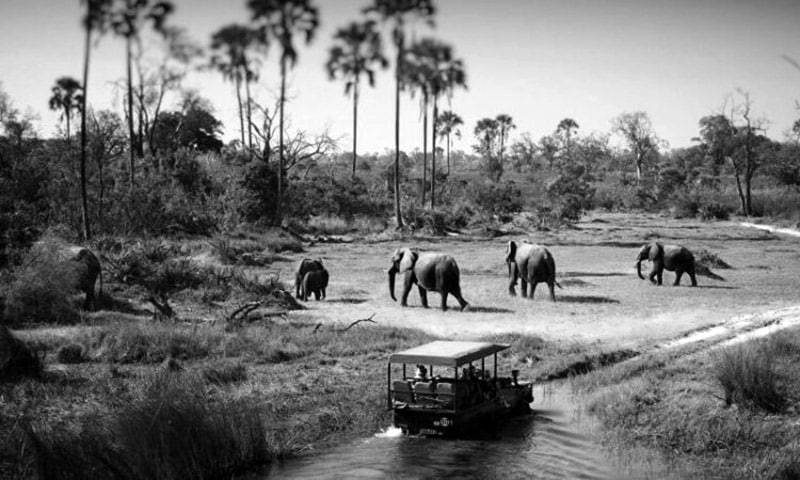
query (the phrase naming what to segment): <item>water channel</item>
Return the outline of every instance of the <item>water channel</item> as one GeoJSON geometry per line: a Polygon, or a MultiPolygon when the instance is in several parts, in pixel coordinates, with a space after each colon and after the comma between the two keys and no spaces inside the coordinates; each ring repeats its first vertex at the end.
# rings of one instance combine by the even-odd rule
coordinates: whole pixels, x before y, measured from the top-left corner
{"type": "Polygon", "coordinates": [[[664,478],[670,475],[657,461],[624,460],[605,451],[590,434],[596,427],[595,422],[571,396],[568,384],[558,383],[534,387],[533,414],[510,418],[499,422],[496,429],[478,434],[474,438],[453,440],[400,435],[399,430],[390,428],[372,437],[344,444],[319,454],[274,464],[266,475],[268,479],[434,479],[439,478],[484,479],[501,478],[505,480],[528,478],[559,479],[633,479],[664,478]]]}

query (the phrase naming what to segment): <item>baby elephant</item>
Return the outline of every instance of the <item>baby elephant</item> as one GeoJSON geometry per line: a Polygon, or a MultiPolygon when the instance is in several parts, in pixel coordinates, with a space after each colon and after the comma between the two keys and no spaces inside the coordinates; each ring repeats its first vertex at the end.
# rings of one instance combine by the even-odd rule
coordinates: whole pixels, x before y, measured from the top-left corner
{"type": "Polygon", "coordinates": [[[295,270],[295,280],[294,284],[296,292],[295,296],[299,299],[307,298],[307,295],[304,295],[303,290],[303,282],[305,275],[309,272],[324,270],[322,259],[313,259],[305,258],[299,262],[295,270]]]}
{"type": "Polygon", "coordinates": [[[311,271],[306,273],[302,281],[302,300],[307,301],[310,294],[313,294],[317,301],[326,297],[326,289],[329,279],[329,274],[327,270],[323,268],[324,269],[311,271]]]}

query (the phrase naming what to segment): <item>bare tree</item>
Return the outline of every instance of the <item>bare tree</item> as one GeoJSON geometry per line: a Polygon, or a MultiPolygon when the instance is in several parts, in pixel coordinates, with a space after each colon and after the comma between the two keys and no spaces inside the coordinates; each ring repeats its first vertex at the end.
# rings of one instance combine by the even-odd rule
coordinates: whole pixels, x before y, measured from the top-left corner
{"type": "Polygon", "coordinates": [[[624,138],[627,142],[634,157],[637,174],[637,182],[641,183],[643,172],[643,166],[647,159],[650,155],[658,152],[659,145],[661,141],[654,131],[652,124],[647,114],[642,111],[624,113],[612,120],[612,130],[624,138]]]}

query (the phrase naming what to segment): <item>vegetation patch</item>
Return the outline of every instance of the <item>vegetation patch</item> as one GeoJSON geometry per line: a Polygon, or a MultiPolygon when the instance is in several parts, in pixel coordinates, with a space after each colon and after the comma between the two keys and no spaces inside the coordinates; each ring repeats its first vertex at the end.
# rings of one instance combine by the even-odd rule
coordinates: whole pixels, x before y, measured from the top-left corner
{"type": "Polygon", "coordinates": [[[0,325],[0,382],[10,381],[14,381],[21,378],[40,378],[42,373],[43,368],[42,359],[24,342],[18,338],[4,325],[0,325]]]}
{"type": "Polygon", "coordinates": [[[610,369],[597,371],[574,381],[575,388],[587,394],[589,410],[601,420],[608,439],[618,445],[643,446],[657,449],[675,465],[681,465],[680,475],[701,478],[795,478],[798,468],[796,439],[800,431],[796,420],[800,403],[800,376],[795,367],[800,358],[800,328],[782,330],[769,338],[751,341],[708,354],[700,352],[686,357],[686,351],[653,353],[610,369]]]}

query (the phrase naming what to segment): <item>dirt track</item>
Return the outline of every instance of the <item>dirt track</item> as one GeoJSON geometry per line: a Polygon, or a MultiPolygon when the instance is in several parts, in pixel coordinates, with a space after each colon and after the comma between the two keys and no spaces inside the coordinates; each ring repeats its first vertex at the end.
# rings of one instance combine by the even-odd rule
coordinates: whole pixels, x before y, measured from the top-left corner
{"type": "MultiPolygon", "coordinates": [[[[372,315],[379,324],[419,328],[444,337],[473,338],[488,334],[513,331],[563,341],[600,341],[605,344],[623,346],[654,345],[696,330],[723,323],[734,317],[793,306],[799,303],[800,239],[787,238],[743,227],[734,222],[708,223],[672,220],[656,216],[629,216],[608,214],[590,217],[572,229],[553,234],[526,236],[549,247],[556,259],[559,281],[565,288],[556,291],[558,303],[547,301],[546,286],[539,286],[534,301],[507,295],[508,282],[503,259],[506,241],[526,237],[522,235],[486,240],[449,239],[435,242],[319,244],[285,262],[276,263],[282,280],[291,283],[293,262],[304,256],[323,258],[332,277],[326,302],[307,302],[308,309],[291,315],[344,324],[372,315]],[[388,259],[396,247],[407,244],[452,254],[460,264],[463,294],[471,305],[469,311],[439,311],[439,294],[429,294],[430,310],[421,308],[416,288],[409,294],[409,308],[402,308],[389,297],[387,275],[388,259]],[[637,247],[646,238],[659,238],[666,243],[681,243],[695,251],[710,250],[735,268],[728,270],[711,268],[727,280],[722,282],[698,276],[699,288],[672,287],[673,273],[665,272],[664,286],[658,287],[637,279],[634,263],[637,247]]],[[[451,297],[450,307],[458,305],[451,297]]],[[[402,283],[398,282],[398,298],[402,283]]]]}

